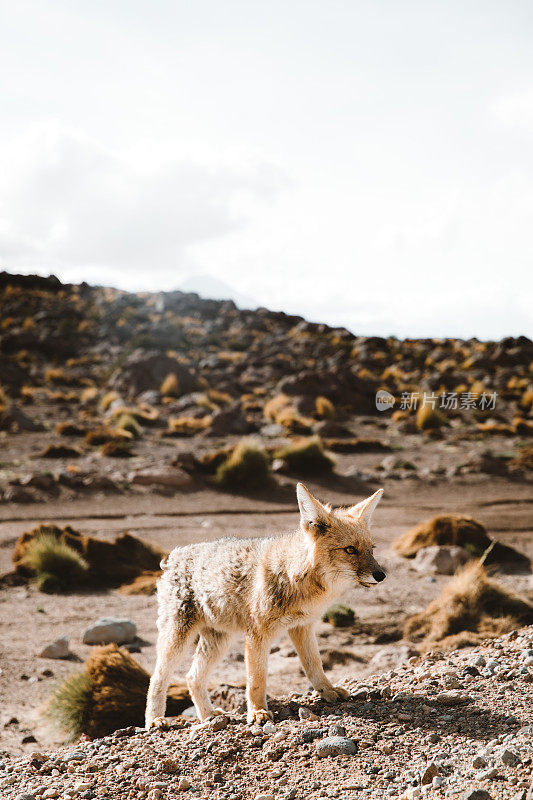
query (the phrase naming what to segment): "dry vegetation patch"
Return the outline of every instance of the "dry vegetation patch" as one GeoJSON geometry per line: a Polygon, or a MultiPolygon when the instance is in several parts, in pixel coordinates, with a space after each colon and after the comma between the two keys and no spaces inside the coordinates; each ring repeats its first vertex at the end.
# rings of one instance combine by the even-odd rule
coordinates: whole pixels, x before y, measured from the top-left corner
{"type": "Polygon", "coordinates": [[[533,623],[533,605],[528,600],[513,593],[488,576],[483,566],[476,562],[467,566],[445,586],[440,595],[430,603],[424,611],[409,618],[404,626],[404,636],[414,641],[420,641],[428,648],[437,643],[445,647],[455,647],[475,643],[484,638],[495,637],[519,627],[533,623]]]}
{"type": "MultiPolygon", "coordinates": [[[[45,715],[71,742],[83,734],[91,738],[103,737],[119,729],[131,726],[143,727],[147,693],[150,676],[132,657],[127,651],[113,644],[94,648],[83,669],[68,676],[55,690],[44,709],[45,715]]],[[[186,685],[171,685],[168,690],[166,712],[167,716],[176,716],[192,704],[186,685]]]]}

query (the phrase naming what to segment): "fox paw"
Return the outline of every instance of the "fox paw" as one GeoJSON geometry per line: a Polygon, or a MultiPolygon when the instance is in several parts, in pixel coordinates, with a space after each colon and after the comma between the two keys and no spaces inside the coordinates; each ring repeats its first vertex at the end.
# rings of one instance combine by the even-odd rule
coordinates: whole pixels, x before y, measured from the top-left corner
{"type": "Polygon", "coordinates": [[[168,730],[169,726],[169,720],[164,717],[160,716],[153,719],[149,727],[152,728],[156,728],[162,730],[168,730]]]}
{"type": "Polygon", "coordinates": [[[341,687],[337,686],[333,686],[318,690],[320,697],[329,703],[341,702],[349,697],[350,693],[345,689],[341,687]]]}
{"type": "Polygon", "coordinates": [[[247,724],[257,724],[262,725],[268,721],[273,719],[272,713],[265,709],[256,709],[248,712],[247,717],[247,724]]]}

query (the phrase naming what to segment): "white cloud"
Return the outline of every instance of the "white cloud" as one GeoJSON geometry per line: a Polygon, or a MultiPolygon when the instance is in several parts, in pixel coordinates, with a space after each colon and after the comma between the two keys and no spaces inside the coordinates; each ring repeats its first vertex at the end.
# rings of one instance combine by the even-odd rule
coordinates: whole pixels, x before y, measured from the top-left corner
{"type": "Polygon", "coordinates": [[[524,129],[529,131],[533,130],[533,86],[532,87],[513,92],[502,97],[493,103],[491,110],[494,117],[503,125],[510,128],[524,129]]]}
{"type": "Polygon", "coordinates": [[[56,122],[32,128],[26,136],[4,148],[0,168],[4,178],[0,191],[0,259],[9,269],[26,268],[52,269],[69,276],[83,274],[86,279],[105,278],[109,283],[109,275],[122,271],[135,278],[138,285],[150,286],[156,269],[158,285],[163,288],[173,285],[185,267],[189,273],[195,264],[188,251],[192,246],[215,240],[245,225],[255,206],[273,199],[285,180],[280,167],[260,156],[240,153],[216,156],[174,143],[119,152],[112,150],[78,131],[56,122]]]}

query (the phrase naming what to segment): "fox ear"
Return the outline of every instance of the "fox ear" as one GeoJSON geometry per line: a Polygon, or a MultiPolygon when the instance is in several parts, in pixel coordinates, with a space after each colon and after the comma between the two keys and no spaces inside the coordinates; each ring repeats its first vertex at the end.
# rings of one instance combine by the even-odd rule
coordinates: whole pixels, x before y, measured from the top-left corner
{"type": "Polygon", "coordinates": [[[296,489],[298,502],[300,510],[302,522],[309,524],[316,521],[320,517],[324,518],[327,513],[325,508],[317,499],[313,497],[307,489],[302,483],[298,483],[296,489]]]}
{"type": "Polygon", "coordinates": [[[379,489],[371,496],[348,509],[348,513],[358,519],[363,519],[368,526],[370,524],[373,513],[383,494],[384,489],[379,489]]]}

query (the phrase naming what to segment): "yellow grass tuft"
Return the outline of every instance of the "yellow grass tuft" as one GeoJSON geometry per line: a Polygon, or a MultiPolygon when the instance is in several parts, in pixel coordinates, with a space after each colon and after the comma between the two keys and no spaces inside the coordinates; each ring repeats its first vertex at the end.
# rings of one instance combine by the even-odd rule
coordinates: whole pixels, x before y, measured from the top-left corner
{"type": "Polygon", "coordinates": [[[448,423],[443,414],[437,409],[433,409],[431,406],[426,404],[419,408],[416,415],[416,424],[419,430],[426,431],[437,430],[448,423]]]}
{"type": "Polygon", "coordinates": [[[319,418],[324,419],[331,420],[335,419],[335,408],[332,402],[327,398],[323,396],[318,396],[315,400],[315,408],[316,414],[319,418]]]}
{"type": "Polygon", "coordinates": [[[168,422],[169,428],[167,435],[182,436],[192,436],[207,429],[211,421],[211,417],[208,415],[200,418],[196,418],[188,416],[183,416],[174,418],[170,418],[168,422]]]}
{"type": "Polygon", "coordinates": [[[179,379],[175,373],[169,373],[166,377],[162,382],[160,387],[160,391],[161,395],[171,397],[179,397],[180,395],[179,379]]]}
{"type": "Polygon", "coordinates": [[[275,452],[275,458],[282,459],[290,472],[303,476],[318,475],[332,472],[336,461],[324,450],[322,442],[318,436],[314,436],[291,444],[275,452]]]}
{"type": "MultiPolygon", "coordinates": [[[[84,733],[91,738],[101,738],[118,729],[132,726],[143,727],[144,715],[150,676],[132,657],[127,651],[113,644],[94,648],[85,664],[84,669],[69,676],[57,687],[45,706],[44,713],[57,729],[67,736],[67,741],[74,741],[84,733]]],[[[183,685],[170,685],[167,695],[166,713],[170,716],[176,716],[192,704],[187,687],[183,685]]]]}
{"type": "Polygon", "coordinates": [[[47,592],[65,591],[77,585],[88,569],[88,563],[77,551],[53,535],[44,533],[31,541],[26,550],[23,565],[34,574],[39,590],[47,592]]]}
{"type": "Polygon", "coordinates": [[[270,463],[267,453],[261,445],[249,439],[243,439],[235,448],[229,457],[217,467],[215,479],[217,484],[223,488],[231,490],[257,490],[267,487],[271,482],[270,463]]]}
{"type": "Polygon", "coordinates": [[[516,628],[533,623],[533,605],[525,599],[511,592],[494,580],[488,577],[482,565],[477,561],[468,565],[446,585],[440,595],[422,612],[413,616],[407,620],[404,630],[404,636],[414,641],[422,641],[425,647],[429,648],[436,643],[443,647],[455,647],[468,644],[473,644],[484,638],[499,636],[516,628]]]}

